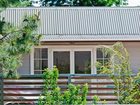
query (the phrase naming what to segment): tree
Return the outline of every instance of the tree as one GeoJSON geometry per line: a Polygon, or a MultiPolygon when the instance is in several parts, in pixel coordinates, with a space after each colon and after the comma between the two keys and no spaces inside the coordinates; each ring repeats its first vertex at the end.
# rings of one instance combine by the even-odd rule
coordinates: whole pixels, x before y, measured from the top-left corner
{"type": "MultiPolygon", "coordinates": [[[[24,55],[30,52],[31,49],[34,45],[39,43],[39,38],[40,40],[41,35],[36,34],[36,31],[38,27],[39,17],[39,13],[38,15],[34,15],[29,17],[30,16],[25,16],[22,22],[21,26],[17,27],[13,26],[12,24],[8,23],[4,20],[4,16],[0,21],[0,63],[1,73],[2,71],[4,75],[8,77],[16,77],[17,73],[17,70],[20,65],[21,67],[22,62],[21,60],[23,56],[24,55]]],[[[6,1],[0,1],[0,2],[4,4],[4,8],[8,6],[6,1]]]]}
{"type": "Polygon", "coordinates": [[[0,0],[0,8],[7,7],[8,5],[8,1],[6,0],[0,0]]]}
{"type": "Polygon", "coordinates": [[[1,9],[3,7],[26,7],[31,6],[31,2],[28,0],[0,0],[0,5],[1,9]]]}
{"type": "Polygon", "coordinates": [[[118,6],[120,5],[121,1],[122,0],[44,0],[46,6],[46,4],[49,4],[51,6],[109,6],[109,7],[113,5],[118,6]]]}
{"type": "Polygon", "coordinates": [[[109,6],[109,7],[113,5],[119,6],[121,2],[121,0],[93,0],[93,5],[96,6],[109,6]]]}
{"type": "Polygon", "coordinates": [[[31,1],[29,0],[8,0],[9,7],[27,7],[31,6],[31,1]]]}

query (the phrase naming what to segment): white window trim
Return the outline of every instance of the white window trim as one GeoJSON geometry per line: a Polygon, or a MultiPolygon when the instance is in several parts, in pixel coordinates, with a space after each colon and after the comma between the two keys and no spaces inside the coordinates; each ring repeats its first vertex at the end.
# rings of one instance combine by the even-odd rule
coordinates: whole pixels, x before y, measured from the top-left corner
{"type": "Polygon", "coordinates": [[[103,46],[101,45],[71,45],[67,46],[63,45],[60,45],[56,46],[58,45],[53,46],[55,45],[52,45],[48,46],[36,46],[32,48],[30,56],[30,65],[31,75],[34,75],[34,48],[48,48],[48,68],[52,69],[53,67],[53,52],[56,51],[70,51],[70,73],[72,74],[76,73],[75,72],[74,68],[75,70],[74,64],[75,66],[74,60],[75,62],[74,57],[74,52],[77,51],[91,51],[91,74],[96,74],[97,72],[96,68],[96,64],[97,60],[96,57],[97,53],[96,55],[97,48],[101,48],[103,46]]]}
{"type": "MultiPolygon", "coordinates": [[[[88,49],[74,49],[73,52],[75,53],[77,51],[90,51],[91,53],[90,58],[91,56],[91,73],[92,75],[94,70],[92,66],[93,62],[92,55],[93,55],[92,48],[88,49]]],[[[73,53],[73,61],[74,63],[75,64],[75,55],[73,53]]],[[[73,65],[74,68],[72,69],[74,69],[73,72],[75,75],[75,66],[76,65],[73,65]]]]}
{"type": "MultiPolygon", "coordinates": [[[[30,74],[33,75],[34,75],[34,49],[37,48],[49,48],[46,46],[35,46],[31,49],[30,58],[30,74]]],[[[48,50],[48,52],[49,52],[49,51],[48,50]]],[[[49,55],[49,54],[48,53],[48,55],[49,55]]],[[[49,60],[49,59],[48,58],[48,60],[49,60]]]]}
{"type": "MultiPolygon", "coordinates": [[[[96,49],[96,54],[95,59],[96,57],[96,63],[97,61],[97,49],[100,48],[105,48],[104,45],[100,45],[95,47],[96,49]]],[[[105,46],[111,47],[111,45],[107,45],[105,46]]],[[[97,68],[95,66],[96,70],[96,75],[97,73],[97,68]]],[[[104,59],[104,58],[103,57],[103,59],[104,59]]],[[[113,63],[114,65],[114,62],[113,63]]]]}
{"type": "Polygon", "coordinates": [[[57,52],[62,51],[68,51],[70,54],[70,74],[72,74],[72,66],[71,62],[72,64],[71,60],[72,62],[71,55],[71,50],[69,49],[64,49],[62,48],[58,49],[60,48],[54,49],[56,48],[52,49],[52,59],[51,64],[54,65],[54,60],[53,62],[54,58],[53,54],[55,51],[59,51],[57,52]]]}
{"type": "Polygon", "coordinates": [[[31,75],[34,75],[34,46],[31,50],[30,57],[30,71],[31,75]]]}

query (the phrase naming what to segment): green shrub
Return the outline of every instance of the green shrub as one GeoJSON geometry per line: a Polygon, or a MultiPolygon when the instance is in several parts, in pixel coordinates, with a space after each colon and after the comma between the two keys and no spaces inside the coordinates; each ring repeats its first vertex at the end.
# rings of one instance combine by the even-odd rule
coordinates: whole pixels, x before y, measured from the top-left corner
{"type": "MultiPolygon", "coordinates": [[[[123,104],[140,104],[140,73],[137,74],[137,76],[132,77],[132,71],[130,67],[130,62],[129,55],[127,51],[124,47],[122,43],[117,43],[110,47],[106,46],[104,46],[106,49],[106,54],[109,53],[110,55],[110,61],[108,62],[109,66],[103,66],[102,69],[102,73],[108,74],[113,81],[114,81],[115,89],[116,90],[115,93],[118,97],[118,103],[123,104]],[[113,64],[111,63],[114,62],[113,64]]],[[[97,67],[99,65],[98,63],[97,67]]]]}
{"type": "Polygon", "coordinates": [[[63,105],[61,104],[68,105],[86,105],[87,101],[86,99],[88,91],[88,85],[86,84],[83,86],[78,85],[76,86],[72,84],[70,84],[68,85],[68,89],[66,91],[62,92],[57,84],[58,77],[59,75],[58,70],[55,66],[53,69],[54,70],[46,69],[45,70],[44,74],[43,72],[44,86],[43,93],[40,97],[38,103],[38,105],[63,105]]]}
{"type": "Polygon", "coordinates": [[[100,98],[99,97],[95,95],[94,97],[93,95],[93,105],[97,105],[98,103],[99,100],[100,102],[100,98]]]}
{"type": "Polygon", "coordinates": [[[133,79],[132,84],[132,88],[127,95],[127,96],[123,101],[122,99],[123,103],[130,104],[140,104],[140,71],[133,79]]]}

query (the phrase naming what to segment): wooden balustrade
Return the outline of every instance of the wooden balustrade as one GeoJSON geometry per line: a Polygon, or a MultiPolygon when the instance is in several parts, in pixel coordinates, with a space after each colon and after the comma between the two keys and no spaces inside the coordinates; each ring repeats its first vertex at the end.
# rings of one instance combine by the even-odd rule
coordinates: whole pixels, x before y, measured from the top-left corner
{"type": "MultiPolygon", "coordinates": [[[[24,102],[31,103],[31,105],[35,102],[37,102],[40,95],[41,93],[42,95],[43,84],[43,80],[41,77],[41,75],[25,75],[23,76],[22,76],[18,79],[4,79],[3,82],[3,90],[2,88],[3,94],[3,98],[4,103],[13,102],[24,102]]],[[[86,83],[88,84],[89,88],[89,90],[87,98],[88,101],[92,101],[92,97],[95,95],[98,95],[102,101],[106,100],[107,102],[109,101],[113,102],[117,101],[117,97],[114,94],[114,90],[115,90],[113,81],[107,76],[103,75],[82,75],[79,74],[75,75],[60,75],[59,79],[58,80],[58,84],[60,87],[62,91],[66,90],[69,83],[71,83],[77,85],[82,85],[86,83]]]]}

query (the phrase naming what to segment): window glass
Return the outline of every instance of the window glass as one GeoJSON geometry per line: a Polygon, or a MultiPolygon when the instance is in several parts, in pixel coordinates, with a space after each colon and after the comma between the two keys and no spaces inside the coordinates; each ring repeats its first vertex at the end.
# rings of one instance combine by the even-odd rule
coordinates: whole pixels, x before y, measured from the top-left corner
{"type": "Polygon", "coordinates": [[[34,74],[42,74],[44,69],[48,67],[48,49],[46,48],[35,48],[34,51],[34,74]]]}
{"type": "Polygon", "coordinates": [[[35,48],[34,53],[34,57],[35,59],[39,59],[41,56],[41,50],[39,48],[35,48]]]}
{"type": "Polygon", "coordinates": [[[42,58],[45,59],[43,58],[47,59],[48,57],[48,49],[44,48],[43,50],[42,48],[42,58]]]}
{"type": "Polygon", "coordinates": [[[42,60],[34,60],[34,69],[37,70],[41,70],[43,68],[41,66],[42,60]]]}
{"type": "Polygon", "coordinates": [[[54,54],[53,59],[54,57],[53,62],[54,60],[54,64],[58,69],[60,74],[65,74],[70,73],[70,52],[68,51],[54,51],[53,54],[54,54]]]}
{"type": "Polygon", "coordinates": [[[75,73],[80,74],[90,74],[91,72],[91,52],[89,51],[75,51],[75,73]]]}
{"type": "Polygon", "coordinates": [[[101,48],[98,48],[97,51],[97,58],[103,58],[103,53],[101,48]]]}
{"type": "Polygon", "coordinates": [[[108,66],[110,58],[110,55],[109,54],[105,54],[105,48],[97,48],[97,56],[96,54],[98,65],[97,69],[97,73],[98,75],[101,71],[103,66],[109,67],[108,66]]]}

